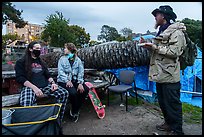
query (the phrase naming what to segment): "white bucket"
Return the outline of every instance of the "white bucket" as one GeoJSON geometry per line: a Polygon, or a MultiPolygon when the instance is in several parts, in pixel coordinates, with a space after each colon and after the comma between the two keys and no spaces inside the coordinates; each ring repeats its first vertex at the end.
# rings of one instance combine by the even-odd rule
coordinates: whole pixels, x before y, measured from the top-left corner
{"type": "Polygon", "coordinates": [[[10,109],[6,110],[7,109],[3,110],[2,111],[2,124],[11,124],[11,117],[15,110],[14,109],[10,109]]]}

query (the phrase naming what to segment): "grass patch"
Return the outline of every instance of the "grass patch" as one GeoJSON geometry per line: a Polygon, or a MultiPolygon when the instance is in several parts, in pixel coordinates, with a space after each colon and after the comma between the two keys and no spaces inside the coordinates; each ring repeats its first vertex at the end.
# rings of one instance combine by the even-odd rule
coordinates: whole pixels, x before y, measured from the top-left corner
{"type": "Polygon", "coordinates": [[[186,123],[199,124],[203,123],[202,122],[202,108],[200,108],[196,106],[190,105],[192,104],[182,103],[183,119],[186,123]]]}
{"type": "Polygon", "coordinates": [[[143,102],[141,98],[138,98],[138,103],[137,105],[136,98],[134,97],[128,97],[128,105],[132,105],[135,106],[143,104],[143,102]]]}
{"type": "Polygon", "coordinates": [[[160,107],[158,102],[153,102],[152,104],[157,106],[160,107]]]}
{"type": "MultiPolygon", "coordinates": [[[[112,101],[116,99],[118,95],[119,97],[120,95],[119,94],[115,94],[111,92],[110,91],[109,97],[109,101],[112,101]]],[[[107,95],[105,93],[101,99],[100,97],[102,104],[107,104],[107,95]]]]}
{"type": "MultiPolygon", "coordinates": [[[[202,122],[202,108],[196,107],[198,106],[194,106],[190,104],[188,104],[183,102],[182,105],[182,110],[183,118],[184,122],[192,124],[201,124],[202,122]]],[[[155,102],[151,104],[158,106],[159,108],[159,103],[157,102],[155,102]]]]}
{"type": "MultiPolygon", "coordinates": [[[[143,103],[142,99],[138,97],[138,103],[137,105],[136,98],[134,97],[129,96],[128,99],[128,105],[132,105],[135,106],[143,104],[143,103]]],[[[109,97],[109,101],[112,102],[117,101],[118,100],[120,104],[121,99],[120,101],[120,94],[115,93],[111,92],[110,91],[109,97]]],[[[107,96],[106,94],[102,100],[101,99],[102,104],[106,104],[107,102],[107,96]]],[[[121,102],[125,103],[126,98],[124,94],[123,96],[123,101],[121,102]]]]}
{"type": "MultiPolygon", "coordinates": [[[[192,124],[202,124],[202,108],[196,107],[198,106],[194,106],[190,104],[188,104],[183,102],[182,104],[182,108],[183,118],[184,122],[192,124]]],[[[142,105],[143,103],[143,98],[142,100],[139,96],[138,99],[138,105],[136,102],[136,98],[134,97],[129,96],[128,99],[128,105],[134,105],[132,106],[142,105]]],[[[110,101],[112,101],[116,99],[120,99],[120,95],[118,94],[117,94],[110,92],[110,96],[109,96],[110,101]]],[[[107,96],[106,95],[104,99],[103,97],[102,103],[105,104],[106,104],[107,100],[107,96]]],[[[154,103],[149,103],[158,107],[159,107],[159,103],[157,102],[152,102],[154,103]]],[[[125,96],[123,96],[123,102],[125,102],[125,96]]],[[[161,114],[162,116],[162,113],[161,114]]]]}

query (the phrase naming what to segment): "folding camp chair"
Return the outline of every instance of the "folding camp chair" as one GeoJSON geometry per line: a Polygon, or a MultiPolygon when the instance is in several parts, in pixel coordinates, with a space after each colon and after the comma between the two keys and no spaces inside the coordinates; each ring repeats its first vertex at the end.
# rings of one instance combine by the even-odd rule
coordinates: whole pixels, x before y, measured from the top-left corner
{"type": "Polygon", "coordinates": [[[121,101],[122,99],[122,94],[125,93],[126,95],[126,111],[128,111],[128,103],[127,92],[129,91],[133,91],[133,89],[134,89],[136,96],[136,101],[138,105],[138,101],[136,87],[135,76],[135,72],[131,70],[121,70],[119,73],[119,82],[120,84],[112,86],[109,86],[108,89],[108,103],[107,103],[109,107],[109,92],[119,93],[121,96],[121,101]],[[134,82],[134,88],[132,88],[132,87],[131,83],[132,85],[134,82]]]}

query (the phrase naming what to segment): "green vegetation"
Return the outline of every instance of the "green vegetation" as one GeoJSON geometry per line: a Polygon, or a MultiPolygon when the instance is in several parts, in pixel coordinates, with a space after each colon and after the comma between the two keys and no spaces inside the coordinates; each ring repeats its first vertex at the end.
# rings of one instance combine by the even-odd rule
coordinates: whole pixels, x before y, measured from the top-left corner
{"type": "MultiPolygon", "coordinates": [[[[81,48],[83,45],[87,45],[87,44],[91,46],[98,44],[102,42],[117,41],[122,42],[120,41],[125,41],[132,40],[133,36],[135,33],[130,28],[126,27],[120,30],[120,34],[118,31],[115,27],[104,24],[101,29],[100,33],[97,38],[100,41],[90,41],[90,34],[86,32],[86,31],[83,27],[76,25],[69,25],[70,19],[65,19],[61,12],[57,11],[56,12],[55,14],[48,15],[45,20],[47,22],[43,25],[45,25],[45,29],[42,33],[41,36],[32,36],[34,41],[35,40],[40,40],[40,39],[48,41],[49,45],[55,47],[63,47],[64,43],[66,42],[70,42],[74,43],[77,47],[77,48],[81,48]]],[[[12,20],[16,25],[17,28],[21,28],[25,26],[29,22],[24,21],[21,15],[23,11],[24,10],[19,10],[15,8],[15,4],[14,6],[11,2],[2,2],[2,25],[6,24],[7,20],[12,20]]],[[[197,46],[201,48],[202,51],[202,20],[195,20],[187,18],[184,18],[184,19],[179,22],[183,22],[186,26],[187,30],[186,30],[189,36],[193,42],[197,44],[197,46]]],[[[4,46],[8,39],[11,39],[13,42],[13,38],[8,38],[12,36],[4,36],[2,43],[4,46]]],[[[20,38],[18,38],[16,36],[15,40],[20,38]]]]}
{"type": "MultiPolygon", "coordinates": [[[[196,106],[190,105],[192,104],[182,103],[183,118],[184,122],[192,124],[201,124],[202,122],[202,108],[200,108],[196,106]]],[[[128,105],[134,105],[132,106],[142,105],[144,101],[143,99],[139,98],[138,99],[138,103],[137,105],[135,97],[128,97],[128,105]]],[[[114,100],[116,97],[117,96],[121,96],[119,95],[110,94],[110,100],[114,100]]],[[[153,102],[155,103],[149,103],[151,104],[159,107],[159,106],[158,102],[153,102]]],[[[125,96],[123,96],[123,97],[125,101],[125,96]]],[[[161,114],[162,116],[162,113],[161,114]]]]}
{"type": "Polygon", "coordinates": [[[64,47],[64,43],[70,42],[74,43],[77,47],[77,48],[81,48],[81,45],[86,44],[90,41],[90,34],[88,33],[86,33],[85,28],[83,28],[77,25],[69,25],[70,20],[65,18],[61,12],[56,11],[56,13],[51,15],[47,16],[46,20],[45,29],[42,33],[42,39],[44,40],[48,40],[51,46],[56,47],[64,47]]]}
{"type": "Polygon", "coordinates": [[[21,15],[23,11],[22,9],[21,11],[15,8],[15,5],[11,5],[13,4],[10,2],[2,2],[2,24],[7,24],[5,23],[9,20],[11,20],[16,23],[16,27],[18,28],[22,28],[28,23],[26,22],[25,22],[21,16],[21,15]]]}
{"type": "MultiPolygon", "coordinates": [[[[100,97],[102,104],[107,104],[107,94],[104,94],[101,96],[100,97]]],[[[109,101],[114,100],[115,100],[117,96],[121,96],[119,95],[115,95],[114,93],[110,93],[109,97],[109,101]]]]}
{"type": "Polygon", "coordinates": [[[108,26],[109,25],[103,25],[101,29],[100,36],[99,34],[97,39],[100,41],[101,39],[103,42],[107,42],[115,40],[121,35],[118,34],[118,30],[117,32],[116,28],[108,26]]]}
{"type": "Polygon", "coordinates": [[[143,104],[143,100],[140,98],[138,98],[138,103],[137,105],[136,98],[134,97],[129,97],[128,100],[128,105],[134,105],[132,106],[142,105],[143,104]]]}
{"type": "Polygon", "coordinates": [[[68,23],[69,25],[69,20],[66,19],[61,12],[55,11],[57,12],[46,17],[46,19],[45,30],[43,31],[41,36],[43,40],[48,40],[51,46],[56,47],[63,47],[65,42],[66,43],[69,39],[70,35],[67,29],[68,23]]]}
{"type": "MultiPolygon", "coordinates": [[[[143,100],[140,98],[138,98],[138,104],[136,102],[136,98],[134,97],[130,97],[132,96],[128,97],[128,105],[138,106],[138,105],[142,105],[143,104],[143,100]]],[[[111,102],[117,99],[119,102],[117,103],[120,103],[121,99],[120,98],[120,94],[115,93],[111,92],[110,91],[109,101],[111,102]]],[[[101,98],[101,100],[102,104],[106,104],[107,102],[107,95],[103,95],[105,96],[101,98]]],[[[125,104],[125,96],[123,96],[123,101],[125,104]]]]}
{"type": "Polygon", "coordinates": [[[9,34],[11,33],[3,35],[2,36],[2,49],[5,49],[6,47],[7,42],[8,40],[13,41],[18,40],[16,39],[20,39],[20,36],[16,34],[9,34]]]}
{"type": "MultiPolygon", "coordinates": [[[[202,108],[196,107],[198,106],[194,106],[190,104],[184,103],[182,103],[182,107],[183,119],[186,123],[199,124],[203,123],[202,122],[202,108]]],[[[155,105],[159,107],[159,106],[158,102],[154,102],[153,105],[155,105]]]]}
{"type": "Polygon", "coordinates": [[[123,28],[121,31],[122,35],[118,33],[117,29],[114,27],[112,27],[108,25],[103,25],[101,29],[100,36],[99,34],[97,38],[100,42],[100,40],[104,42],[114,41],[115,40],[121,42],[121,41],[125,41],[132,40],[132,30],[128,28],[123,28]]]}
{"type": "MultiPolygon", "coordinates": [[[[202,108],[196,107],[198,106],[194,106],[190,104],[184,103],[182,103],[182,107],[183,119],[186,123],[199,124],[203,123],[202,122],[202,108]]],[[[154,102],[153,105],[155,105],[159,107],[159,106],[158,102],[154,102]]]]}
{"type": "Polygon", "coordinates": [[[197,107],[190,104],[184,103],[182,103],[183,119],[186,123],[188,123],[201,124],[202,122],[202,108],[197,107]]]}
{"type": "Polygon", "coordinates": [[[87,34],[85,28],[81,27],[77,25],[69,25],[68,27],[68,31],[71,35],[70,42],[74,43],[77,47],[77,48],[81,48],[81,44],[82,45],[89,43],[90,39],[90,35],[88,32],[87,34]]]}
{"type": "Polygon", "coordinates": [[[190,38],[193,42],[198,44],[198,48],[199,46],[202,50],[202,21],[198,20],[195,20],[186,18],[181,21],[182,22],[186,25],[186,29],[188,30],[186,30],[190,38]]]}

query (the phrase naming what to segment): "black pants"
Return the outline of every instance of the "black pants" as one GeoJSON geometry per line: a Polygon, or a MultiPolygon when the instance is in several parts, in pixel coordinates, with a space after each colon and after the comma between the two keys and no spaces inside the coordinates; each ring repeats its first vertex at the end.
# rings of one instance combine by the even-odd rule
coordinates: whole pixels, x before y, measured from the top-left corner
{"type": "Polygon", "coordinates": [[[159,104],[163,114],[165,121],[170,127],[172,130],[178,133],[183,133],[182,126],[182,104],[180,100],[180,90],[181,86],[180,82],[176,82],[178,83],[156,83],[156,87],[158,99],[159,104]]]}
{"type": "Polygon", "coordinates": [[[76,81],[72,81],[73,85],[73,87],[66,87],[66,83],[58,82],[58,86],[59,85],[64,88],[69,92],[69,97],[68,97],[70,101],[72,109],[72,113],[75,114],[79,112],[80,107],[81,107],[84,100],[87,95],[88,95],[89,89],[84,83],[82,84],[84,88],[84,92],[82,93],[81,93],[78,91],[77,90],[78,85],[79,85],[76,81]]]}

